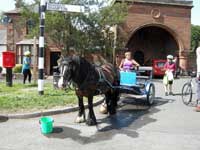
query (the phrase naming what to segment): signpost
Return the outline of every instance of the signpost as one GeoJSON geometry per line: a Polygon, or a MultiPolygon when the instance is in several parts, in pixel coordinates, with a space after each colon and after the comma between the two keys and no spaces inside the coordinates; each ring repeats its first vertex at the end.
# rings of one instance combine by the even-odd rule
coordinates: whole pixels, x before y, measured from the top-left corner
{"type": "Polygon", "coordinates": [[[45,12],[46,10],[53,11],[73,12],[79,13],[83,13],[85,12],[85,8],[84,6],[76,5],[59,4],[55,3],[46,3],[46,0],[41,0],[40,3],[40,29],[39,46],[39,52],[38,57],[39,55],[38,62],[38,89],[39,95],[43,95],[44,93],[44,59],[44,40],[45,22],[45,12]]]}
{"type": "Polygon", "coordinates": [[[47,8],[46,9],[50,11],[58,11],[69,12],[73,12],[84,13],[85,11],[85,7],[84,6],[76,5],[71,5],[63,4],[51,3],[47,3],[47,8]]]}

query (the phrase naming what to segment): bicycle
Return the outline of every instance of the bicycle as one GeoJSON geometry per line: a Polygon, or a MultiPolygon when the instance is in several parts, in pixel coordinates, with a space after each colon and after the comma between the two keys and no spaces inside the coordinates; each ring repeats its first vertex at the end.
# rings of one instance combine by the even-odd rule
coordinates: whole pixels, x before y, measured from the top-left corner
{"type": "Polygon", "coordinates": [[[196,106],[197,104],[197,100],[194,104],[192,101],[193,95],[194,94],[193,91],[194,84],[193,83],[193,78],[194,80],[196,76],[196,72],[192,72],[190,73],[191,79],[183,85],[182,90],[182,100],[185,105],[186,105],[196,106]]]}

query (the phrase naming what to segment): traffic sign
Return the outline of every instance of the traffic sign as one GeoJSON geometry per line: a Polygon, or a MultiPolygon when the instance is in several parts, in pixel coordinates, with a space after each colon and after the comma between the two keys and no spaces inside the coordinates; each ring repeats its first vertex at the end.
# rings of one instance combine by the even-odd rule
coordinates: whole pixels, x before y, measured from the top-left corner
{"type": "Polygon", "coordinates": [[[84,13],[85,11],[85,7],[80,5],[71,5],[65,4],[51,3],[47,3],[47,5],[46,9],[50,11],[60,11],[71,12],[75,12],[84,13]]]}

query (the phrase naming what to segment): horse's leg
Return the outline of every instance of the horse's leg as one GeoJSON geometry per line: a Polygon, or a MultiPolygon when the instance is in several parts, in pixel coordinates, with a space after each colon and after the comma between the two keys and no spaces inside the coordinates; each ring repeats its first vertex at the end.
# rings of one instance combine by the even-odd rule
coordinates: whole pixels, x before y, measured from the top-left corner
{"type": "Polygon", "coordinates": [[[116,113],[116,104],[115,100],[116,102],[115,95],[115,91],[110,90],[105,94],[107,98],[106,97],[107,109],[110,115],[112,115],[116,113]]]}
{"type": "Polygon", "coordinates": [[[115,107],[119,106],[118,105],[118,101],[120,100],[120,94],[119,89],[116,89],[115,92],[114,96],[115,94],[115,107]]]}
{"type": "Polygon", "coordinates": [[[86,121],[86,124],[90,126],[95,125],[97,124],[95,115],[93,109],[93,96],[88,96],[88,106],[89,112],[88,113],[88,117],[86,121]]]}
{"type": "MultiPolygon", "coordinates": [[[[118,105],[118,102],[120,98],[120,93],[119,89],[115,88],[117,89],[114,89],[113,93],[114,91],[113,98],[114,102],[113,102],[115,107],[119,106],[118,105]]],[[[118,81],[116,85],[113,86],[118,86],[119,84],[119,83],[118,81]]]]}
{"type": "Polygon", "coordinates": [[[116,110],[118,98],[119,97],[118,93],[116,89],[115,88],[112,92],[111,98],[110,101],[110,112],[108,112],[112,115],[116,113],[116,110]]]}
{"type": "Polygon", "coordinates": [[[110,105],[111,107],[111,91],[109,89],[105,94],[106,100],[106,104],[107,112],[109,112],[110,114],[111,109],[110,105]]]}
{"type": "Polygon", "coordinates": [[[80,123],[85,122],[85,110],[83,101],[83,97],[82,96],[78,96],[78,100],[79,108],[78,115],[75,121],[76,123],[80,123]]]}
{"type": "MultiPolygon", "coordinates": [[[[119,98],[120,100],[120,93],[118,88],[114,89],[112,89],[112,93],[114,93],[110,95],[112,95],[111,98],[111,110],[110,114],[115,114],[116,113],[116,109],[118,104],[117,105],[119,98]]],[[[119,86],[120,85],[120,81],[116,81],[115,83],[114,81],[114,86],[119,86]]]]}

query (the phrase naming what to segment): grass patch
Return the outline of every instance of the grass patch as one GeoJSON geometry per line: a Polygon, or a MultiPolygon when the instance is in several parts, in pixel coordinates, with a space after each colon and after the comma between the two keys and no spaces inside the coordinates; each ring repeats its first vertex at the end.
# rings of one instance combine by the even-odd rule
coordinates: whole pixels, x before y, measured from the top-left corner
{"type": "Polygon", "coordinates": [[[66,92],[61,90],[54,90],[52,84],[48,83],[45,84],[44,91],[44,95],[40,96],[39,94],[38,96],[37,85],[32,84],[26,85],[19,83],[17,83],[13,84],[13,87],[7,87],[4,83],[0,83],[0,111],[1,113],[5,113],[10,112],[8,113],[17,112],[28,112],[32,111],[48,109],[56,107],[64,107],[68,105],[72,105],[77,104],[77,98],[74,92],[75,91],[70,91],[66,92]]]}

